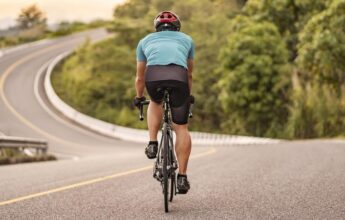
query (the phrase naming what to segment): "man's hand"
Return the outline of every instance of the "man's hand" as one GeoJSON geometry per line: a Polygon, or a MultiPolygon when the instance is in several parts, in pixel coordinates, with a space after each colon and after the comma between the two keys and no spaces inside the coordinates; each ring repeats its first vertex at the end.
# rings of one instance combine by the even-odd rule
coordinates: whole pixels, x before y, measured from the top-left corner
{"type": "Polygon", "coordinates": [[[138,108],[140,107],[140,104],[141,102],[146,100],[145,96],[141,96],[143,97],[135,97],[134,102],[133,100],[133,105],[138,108]]]}

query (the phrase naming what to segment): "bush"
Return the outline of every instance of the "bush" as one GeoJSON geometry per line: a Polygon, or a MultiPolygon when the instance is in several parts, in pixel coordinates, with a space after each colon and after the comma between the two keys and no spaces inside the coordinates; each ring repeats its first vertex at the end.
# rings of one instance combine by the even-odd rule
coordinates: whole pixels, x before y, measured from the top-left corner
{"type": "Polygon", "coordinates": [[[305,88],[299,87],[294,89],[293,100],[293,104],[290,110],[290,114],[287,126],[287,137],[292,138],[304,138],[327,137],[334,137],[345,134],[345,98],[338,99],[336,94],[337,92],[329,86],[324,85],[322,86],[315,85],[311,86],[309,83],[305,88]]]}

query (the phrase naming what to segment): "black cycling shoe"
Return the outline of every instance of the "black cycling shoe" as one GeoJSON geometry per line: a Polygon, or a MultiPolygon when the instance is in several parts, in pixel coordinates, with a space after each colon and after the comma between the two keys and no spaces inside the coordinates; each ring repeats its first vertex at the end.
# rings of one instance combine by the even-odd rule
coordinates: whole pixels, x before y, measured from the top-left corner
{"type": "Polygon", "coordinates": [[[186,175],[184,175],[178,174],[177,179],[177,185],[178,193],[181,194],[186,194],[190,188],[190,184],[188,180],[186,175]]]}
{"type": "Polygon", "coordinates": [[[153,159],[156,158],[157,153],[158,149],[158,142],[156,141],[150,141],[148,145],[145,149],[145,153],[149,159],[153,159]]]}

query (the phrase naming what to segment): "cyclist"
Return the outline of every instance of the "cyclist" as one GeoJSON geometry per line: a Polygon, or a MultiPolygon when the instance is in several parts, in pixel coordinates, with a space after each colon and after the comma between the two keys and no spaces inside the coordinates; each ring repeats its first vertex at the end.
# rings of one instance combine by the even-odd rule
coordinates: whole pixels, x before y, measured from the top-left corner
{"type": "Polygon", "coordinates": [[[147,117],[150,140],[145,150],[145,153],[149,159],[156,158],[158,147],[157,134],[160,127],[162,116],[162,107],[163,93],[158,92],[156,88],[163,87],[168,87],[173,88],[171,96],[171,108],[173,125],[176,136],[176,146],[175,144],[176,153],[179,164],[179,170],[177,178],[177,186],[179,193],[186,194],[190,188],[190,184],[187,178],[186,172],[191,149],[191,138],[188,129],[188,120],[189,106],[192,98],[191,94],[194,51],[194,44],[192,38],[186,34],[180,32],[181,24],[179,17],[174,13],[170,11],[162,11],[154,19],[154,25],[156,32],[149,34],[139,41],[137,48],[137,69],[135,85],[136,89],[136,96],[133,104],[139,107],[141,101],[146,100],[143,95],[145,86],[151,100],[148,108],[147,117]]]}

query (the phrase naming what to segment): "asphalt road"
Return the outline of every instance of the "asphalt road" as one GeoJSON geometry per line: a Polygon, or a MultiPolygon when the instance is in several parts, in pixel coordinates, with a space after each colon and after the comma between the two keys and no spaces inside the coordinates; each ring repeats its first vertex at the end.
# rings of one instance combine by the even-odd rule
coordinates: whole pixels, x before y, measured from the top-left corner
{"type": "MultiPolygon", "coordinates": [[[[171,205],[171,212],[166,214],[163,208],[163,198],[159,183],[152,178],[152,162],[145,158],[142,145],[108,138],[83,129],[56,115],[50,113],[38,103],[34,90],[35,78],[42,66],[57,55],[79,45],[89,36],[93,39],[103,38],[105,33],[98,30],[50,41],[10,53],[0,58],[1,95],[0,102],[0,130],[8,135],[40,138],[48,140],[51,152],[59,156],[60,161],[4,166],[0,166],[0,219],[160,219],[345,219],[345,141],[322,140],[291,142],[283,142],[279,144],[265,145],[215,147],[211,146],[206,147],[194,146],[188,172],[192,187],[188,195],[178,195],[171,205]]],[[[41,89],[39,95],[44,99],[41,89]]]]}

